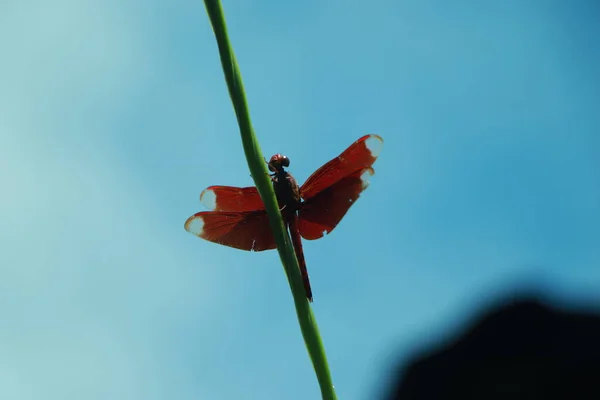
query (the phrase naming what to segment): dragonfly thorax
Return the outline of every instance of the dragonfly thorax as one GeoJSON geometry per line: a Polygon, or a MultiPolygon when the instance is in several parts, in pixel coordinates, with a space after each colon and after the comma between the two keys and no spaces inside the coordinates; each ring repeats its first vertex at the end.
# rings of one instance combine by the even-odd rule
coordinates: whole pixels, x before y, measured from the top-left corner
{"type": "Polygon", "coordinates": [[[279,171],[274,173],[272,176],[273,187],[280,207],[295,211],[300,207],[301,203],[300,189],[296,181],[291,174],[290,174],[282,169],[279,171]]]}

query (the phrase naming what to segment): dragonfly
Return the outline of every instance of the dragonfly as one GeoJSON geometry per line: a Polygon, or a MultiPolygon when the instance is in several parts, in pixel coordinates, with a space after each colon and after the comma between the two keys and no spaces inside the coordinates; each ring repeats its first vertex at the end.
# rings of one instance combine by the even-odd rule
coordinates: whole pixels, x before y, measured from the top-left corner
{"type": "MultiPolygon", "coordinates": [[[[383,146],[383,140],[379,135],[371,134],[358,139],[339,155],[320,167],[300,187],[289,172],[284,169],[290,166],[289,157],[279,154],[273,155],[267,163],[278,204],[298,262],[307,299],[312,302],[313,296],[302,245],[302,239],[315,240],[331,233],[369,184],[369,179],[374,173],[373,166],[383,146]]],[[[249,251],[261,251],[276,249],[276,242],[270,227],[266,209],[256,187],[210,186],[201,193],[200,202],[211,211],[197,212],[186,220],[185,229],[192,234],[208,241],[234,248],[249,251]]]]}

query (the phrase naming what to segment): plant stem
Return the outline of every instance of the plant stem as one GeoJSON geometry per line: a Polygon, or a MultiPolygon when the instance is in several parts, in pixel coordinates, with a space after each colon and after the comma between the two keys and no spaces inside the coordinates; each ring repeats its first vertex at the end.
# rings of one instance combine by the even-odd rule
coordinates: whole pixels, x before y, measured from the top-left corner
{"type": "Polygon", "coordinates": [[[304,340],[321,389],[322,399],[327,400],[337,400],[323,344],[316,321],[309,303],[306,298],[297,260],[292,245],[291,240],[283,221],[278,205],[263,155],[253,129],[241,76],[235,56],[228,37],[225,19],[220,0],[204,0],[217,42],[223,70],[240,129],[243,147],[250,171],[267,211],[270,225],[276,241],[279,254],[292,292],[297,315],[304,340]]]}

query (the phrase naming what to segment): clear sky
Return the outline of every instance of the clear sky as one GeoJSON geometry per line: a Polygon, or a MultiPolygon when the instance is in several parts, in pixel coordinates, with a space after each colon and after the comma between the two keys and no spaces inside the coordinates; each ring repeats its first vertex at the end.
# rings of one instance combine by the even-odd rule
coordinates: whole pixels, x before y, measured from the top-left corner
{"type": "MultiPolygon", "coordinates": [[[[315,297],[314,306],[340,400],[367,399],[377,392],[393,357],[408,356],[426,344],[452,333],[457,325],[500,294],[531,286],[566,304],[600,303],[600,26],[598,1],[479,2],[407,1],[311,1],[305,2],[224,0],[230,33],[241,66],[255,128],[266,157],[281,151],[291,158],[291,171],[299,182],[365,133],[378,133],[386,140],[371,185],[330,236],[303,244],[315,297]]],[[[249,253],[202,241],[184,231],[185,218],[203,209],[197,199],[204,188],[215,184],[245,186],[252,184],[207,17],[201,0],[110,0],[5,0],[0,7],[0,223],[0,398],[26,400],[185,399],[317,399],[319,390],[302,340],[287,283],[276,252],[249,253]]]]}

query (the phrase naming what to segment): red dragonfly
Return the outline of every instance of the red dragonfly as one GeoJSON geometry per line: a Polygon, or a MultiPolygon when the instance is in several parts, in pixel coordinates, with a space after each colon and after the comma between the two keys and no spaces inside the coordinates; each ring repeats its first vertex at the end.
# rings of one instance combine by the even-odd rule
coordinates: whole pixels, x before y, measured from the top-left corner
{"type": "MultiPolygon", "coordinates": [[[[337,157],[326,163],[312,174],[300,188],[294,178],[284,168],[289,166],[290,162],[289,158],[280,154],[273,155],[268,163],[271,178],[283,219],[291,236],[293,246],[299,264],[307,299],[312,302],[313,298],[303,252],[301,238],[309,240],[319,239],[333,230],[369,183],[367,179],[375,173],[372,167],[378,156],[383,144],[383,139],[377,135],[366,135],[355,142],[337,157]]],[[[276,243],[270,227],[265,207],[256,187],[248,187],[210,186],[201,193],[200,200],[210,211],[196,213],[185,222],[185,230],[203,239],[223,245],[249,251],[262,251],[276,248],[276,243]]]]}

